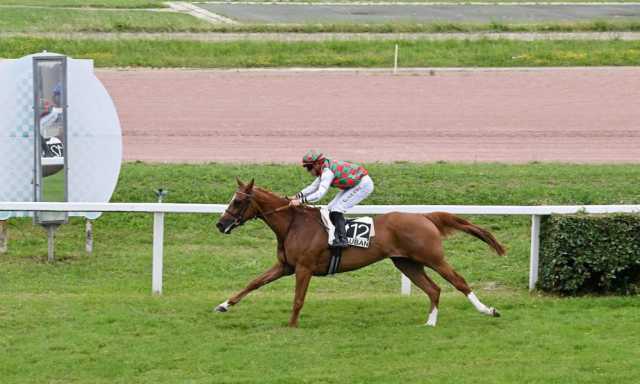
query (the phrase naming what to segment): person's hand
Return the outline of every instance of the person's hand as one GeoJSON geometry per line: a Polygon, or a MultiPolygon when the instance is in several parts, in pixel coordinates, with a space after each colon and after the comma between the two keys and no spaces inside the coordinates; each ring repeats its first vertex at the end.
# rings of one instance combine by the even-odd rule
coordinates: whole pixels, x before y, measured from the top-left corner
{"type": "Polygon", "coordinates": [[[293,200],[297,199],[298,198],[294,195],[295,196],[286,196],[286,199],[290,201],[293,200]]]}
{"type": "Polygon", "coordinates": [[[296,207],[301,205],[301,201],[299,199],[295,198],[290,200],[289,205],[290,206],[296,207]]]}

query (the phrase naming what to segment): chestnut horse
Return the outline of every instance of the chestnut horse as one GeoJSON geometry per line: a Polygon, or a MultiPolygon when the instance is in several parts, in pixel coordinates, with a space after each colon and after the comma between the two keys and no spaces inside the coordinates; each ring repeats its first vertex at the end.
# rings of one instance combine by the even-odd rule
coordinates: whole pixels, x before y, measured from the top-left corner
{"type": "MultiPolygon", "coordinates": [[[[424,268],[426,266],[436,271],[469,299],[478,311],[486,315],[499,317],[498,311],[481,303],[461,276],[445,261],[442,240],[449,233],[459,230],[474,236],[486,243],[500,255],[505,255],[505,249],[491,233],[457,216],[443,212],[419,214],[392,212],[374,218],[375,234],[368,249],[352,247],[343,250],[342,260],[338,272],[352,271],[387,258],[417,286],[423,290],[432,302],[426,325],[436,326],[440,289],[426,274],[424,268]]],[[[296,327],[311,277],[326,275],[330,260],[330,252],[328,248],[328,235],[321,221],[319,209],[307,207],[289,207],[289,200],[263,189],[255,187],[253,179],[246,185],[237,179],[238,187],[228,207],[215,226],[223,233],[227,234],[250,219],[260,218],[273,230],[277,239],[277,262],[261,275],[252,281],[242,290],[214,309],[219,312],[225,312],[252,291],[283,276],[295,274],[295,296],[289,326],[296,327]]]]}

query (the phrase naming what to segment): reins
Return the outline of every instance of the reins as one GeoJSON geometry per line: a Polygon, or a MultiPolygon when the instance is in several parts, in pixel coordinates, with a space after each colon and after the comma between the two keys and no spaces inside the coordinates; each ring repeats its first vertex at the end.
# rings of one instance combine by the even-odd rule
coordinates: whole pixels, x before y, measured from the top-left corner
{"type": "MultiPolygon", "coordinates": [[[[244,213],[249,206],[254,206],[258,212],[256,215],[251,218],[246,219],[245,221],[253,219],[257,219],[259,216],[264,218],[269,215],[285,210],[291,207],[289,204],[284,205],[269,211],[263,211],[257,203],[253,199],[255,193],[248,193],[240,191],[235,192],[249,197],[250,204],[246,205],[237,216],[226,210],[227,213],[235,219],[237,223],[241,224],[245,222],[241,220],[244,213]]],[[[316,219],[324,228],[324,224],[321,219],[316,219]]],[[[306,205],[308,207],[315,208],[320,209],[314,206],[306,205]]]]}
{"type": "Polygon", "coordinates": [[[260,209],[256,204],[256,206],[261,213],[259,213],[263,216],[266,216],[271,214],[276,213],[289,208],[290,207],[287,203],[287,205],[282,206],[270,211],[264,212],[260,211],[260,209]]]}
{"type": "MultiPolygon", "coordinates": [[[[284,210],[290,207],[288,204],[277,208],[270,211],[264,212],[257,203],[253,200],[254,194],[252,193],[248,193],[240,191],[235,192],[247,196],[250,200],[250,204],[245,206],[239,214],[238,216],[241,218],[246,210],[250,205],[255,207],[258,212],[255,216],[249,219],[255,219],[259,216],[264,217],[284,210]]],[[[230,213],[227,208],[226,212],[237,220],[236,216],[230,213]]]]}
{"type": "MultiPolygon", "coordinates": [[[[263,211],[258,203],[254,199],[255,195],[254,192],[248,193],[238,190],[236,193],[247,196],[249,200],[249,204],[244,205],[238,213],[237,215],[230,212],[228,206],[225,212],[235,220],[235,225],[242,225],[249,220],[261,218],[266,221],[266,217],[272,214],[283,211],[292,207],[288,204],[284,205],[268,211],[263,211]],[[245,219],[243,217],[246,211],[251,205],[256,209],[256,214],[252,217],[245,219]]],[[[282,235],[282,242],[287,238],[295,220],[295,214],[289,222],[285,231],[282,235]]],[[[326,228],[320,214],[316,217],[314,214],[314,218],[322,227],[326,228]]],[[[288,265],[286,250],[283,246],[283,253],[284,263],[288,265]]],[[[317,207],[306,205],[306,207],[314,208],[319,210],[319,207],[317,207]]]]}

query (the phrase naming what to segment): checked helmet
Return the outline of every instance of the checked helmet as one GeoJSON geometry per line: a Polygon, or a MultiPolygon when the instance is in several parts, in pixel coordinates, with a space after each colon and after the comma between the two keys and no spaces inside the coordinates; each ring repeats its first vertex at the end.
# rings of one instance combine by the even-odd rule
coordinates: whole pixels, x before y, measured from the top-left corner
{"type": "Polygon", "coordinates": [[[325,157],[323,153],[319,151],[313,149],[306,152],[302,159],[302,165],[304,166],[312,164],[318,161],[321,161],[325,159],[325,157]]]}

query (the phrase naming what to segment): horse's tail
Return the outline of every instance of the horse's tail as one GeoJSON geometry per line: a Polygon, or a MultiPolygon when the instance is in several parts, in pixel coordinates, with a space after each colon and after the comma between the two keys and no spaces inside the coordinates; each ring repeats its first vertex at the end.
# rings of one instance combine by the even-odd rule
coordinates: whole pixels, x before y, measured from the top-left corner
{"type": "Polygon", "coordinates": [[[424,215],[427,218],[435,224],[443,236],[446,236],[456,230],[462,231],[474,236],[486,243],[500,255],[505,255],[506,251],[503,245],[499,243],[497,239],[488,231],[462,218],[446,212],[435,212],[424,215]]]}

